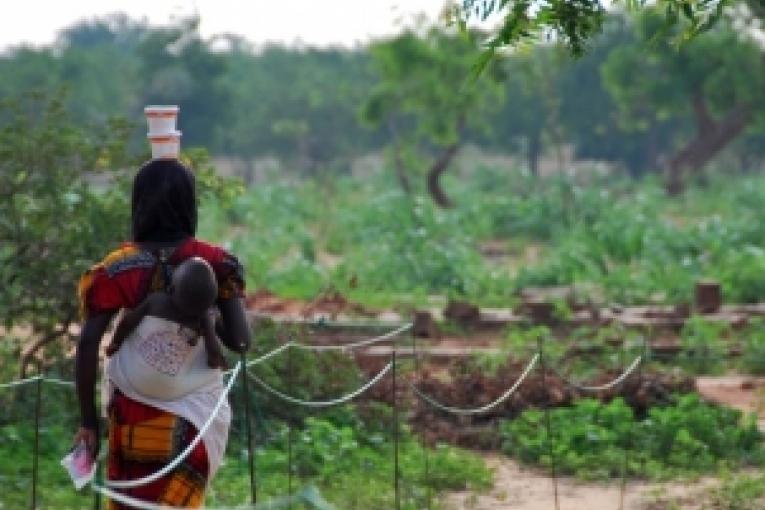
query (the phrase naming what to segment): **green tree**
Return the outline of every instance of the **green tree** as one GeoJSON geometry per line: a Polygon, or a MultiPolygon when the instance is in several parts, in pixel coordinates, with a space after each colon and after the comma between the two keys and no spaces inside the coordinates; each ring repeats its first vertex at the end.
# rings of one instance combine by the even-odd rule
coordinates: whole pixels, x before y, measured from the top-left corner
{"type": "Polygon", "coordinates": [[[141,104],[176,104],[180,106],[180,118],[185,146],[210,146],[219,126],[229,121],[232,107],[230,89],[223,79],[227,69],[226,56],[212,51],[208,42],[202,39],[198,32],[199,18],[187,18],[169,27],[153,28],[145,33],[136,51],[141,63],[139,70],[140,80],[136,82],[140,95],[141,104]]]}
{"type": "Polygon", "coordinates": [[[269,155],[280,158],[292,164],[305,174],[314,174],[328,167],[346,167],[352,157],[366,151],[375,144],[377,134],[360,130],[356,113],[368,90],[374,83],[374,77],[368,67],[369,57],[365,52],[336,49],[316,49],[298,50],[275,46],[268,47],[257,53],[244,42],[229,39],[228,70],[225,78],[232,91],[232,101],[235,105],[229,130],[218,130],[219,145],[225,152],[248,157],[269,155]]]}
{"type": "Polygon", "coordinates": [[[661,14],[647,10],[635,21],[636,42],[615,48],[609,55],[603,67],[603,79],[618,108],[625,126],[636,131],[647,131],[669,119],[682,118],[694,126],[695,133],[679,145],[665,162],[666,186],[669,193],[676,193],[682,190],[685,173],[698,171],[745,130],[761,125],[765,118],[765,100],[760,92],[765,86],[765,60],[756,44],[744,38],[726,23],[722,24],[678,48],[672,47],[666,38],[657,37],[663,26],[661,14]]]}
{"type": "Polygon", "coordinates": [[[567,140],[572,144],[575,158],[612,162],[625,169],[633,178],[658,169],[660,157],[671,148],[673,140],[687,123],[675,117],[651,117],[648,122],[639,126],[626,124],[620,117],[614,100],[602,81],[601,68],[613,50],[634,43],[635,37],[633,28],[628,17],[620,14],[609,16],[600,35],[592,40],[587,52],[578,58],[569,58],[562,67],[557,85],[560,96],[561,110],[560,114],[567,140]]]}
{"type": "Polygon", "coordinates": [[[545,68],[549,61],[544,54],[548,48],[538,48],[531,51],[519,52],[496,63],[502,67],[504,78],[503,85],[504,103],[490,113],[487,119],[491,126],[490,132],[476,137],[476,142],[481,146],[510,153],[522,153],[525,157],[529,171],[536,176],[538,172],[539,161],[544,149],[550,121],[555,119],[555,113],[549,110],[557,108],[555,97],[550,95],[552,82],[545,68]],[[546,86],[540,88],[538,79],[544,79],[546,86]]]}
{"type": "MultiPolygon", "coordinates": [[[[23,350],[20,367],[23,372],[33,360],[39,350],[57,339],[70,337],[70,327],[79,320],[76,286],[82,271],[129,235],[129,169],[135,169],[146,156],[146,151],[133,154],[126,149],[132,127],[123,120],[112,119],[108,123],[88,126],[75,121],[66,108],[66,98],[61,94],[51,97],[41,93],[29,93],[19,98],[8,98],[0,102],[0,289],[0,322],[7,330],[15,326],[27,326],[33,334],[23,350]]],[[[238,191],[235,183],[217,178],[203,151],[192,151],[184,154],[185,161],[195,170],[201,196],[224,200],[238,191]]]]}
{"type": "Polygon", "coordinates": [[[380,81],[362,108],[362,119],[374,126],[387,126],[391,135],[395,165],[400,182],[405,190],[410,189],[407,164],[428,159],[426,175],[427,190],[435,202],[443,208],[453,204],[441,186],[440,179],[451,163],[465,140],[468,129],[479,130],[487,128],[487,112],[501,104],[503,98],[498,68],[494,66],[475,81],[466,79],[480,51],[474,36],[457,37],[434,28],[421,37],[410,31],[389,40],[376,43],[369,49],[380,76],[380,81]]]}
{"type": "Polygon", "coordinates": [[[88,181],[99,174],[117,177],[110,168],[122,168],[133,162],[123,149],[128,127],[123,123],[114,122],[88,133],[68,118],[61,96],[50,100],[36,93],[17,101],[5,100],[0,106],[0,262],[0,317],[6,329],[19,325],[30,326],[34,338],[23,350],[21,367],[23,371],[39,349],[56,339],[69,336],[70,326],[79,319],[76,298],[76,284],[82,271],[109,246],[126,236],[128,209],[126,195],[117,192],[118,187],[96,190],[88,181]]]}
{"type": "Polygon", "coordinates": [[[633,11],[654,6],[662,14],[662,28],[666,31],[682,27],[674,41],[687,40],[715,26],[724,16],[725,8],[735,5],[747,5],[753,16],[762,18],[765,8],[765,0],[658,0],[649,3],[644,0],[515,0],[460,0],[450,14],[451,18],[464,27],[471,18],[486,19],[493,15],[500,15],[504,18],[498,29],[493,32],[488,42],[488,52],[484,54],[484,62],[500,47],[543,39],[554,39],[565,45],[576,55],[583,54],[589,41],[601,31],[607,18],[608,9],[623,7],[633,11]]]}

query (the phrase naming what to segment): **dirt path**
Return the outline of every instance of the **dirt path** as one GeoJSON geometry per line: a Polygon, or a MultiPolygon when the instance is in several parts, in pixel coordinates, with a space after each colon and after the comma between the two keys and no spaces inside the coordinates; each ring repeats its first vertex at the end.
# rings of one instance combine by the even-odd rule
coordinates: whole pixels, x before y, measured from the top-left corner
{"type": "MultiPolygon", "coordinates": [[[[485,455],[486,463],[495,471],[495,484],[493,489],[483,493],[467,491],[452,493],[444,499],[444,508],[452,510],[555,510],[552,481],[548,473],[523,467],[511,459],[497,455],[485,455]]],[[[712,478],[706,478],[690,483],[660,483],[628,482],[623,510],[697,510],[701,508],[704,492],[717,482],[712,478]]],[[[607,484],[585,483],[562,477],[558,482],[560,510],[616,510],[620,508],[620,487],[618,482],[607,484]]]]}
{"type": "Polygon", "coordinates": [[[718,377],[705,376],[696,378],[696,386],[699,393],[702,397],[712,402],[737,409],[747,414],[755,412],[758,416],[759,429],[765,431],[765,378],[748,376],[729,375],[718,377]]]}

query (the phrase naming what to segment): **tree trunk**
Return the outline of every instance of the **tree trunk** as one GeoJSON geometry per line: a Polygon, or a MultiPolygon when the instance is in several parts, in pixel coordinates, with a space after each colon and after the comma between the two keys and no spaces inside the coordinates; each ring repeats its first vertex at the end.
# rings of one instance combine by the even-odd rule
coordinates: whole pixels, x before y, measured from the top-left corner
{"type": "Polygon", "coordinates": [[[19,365],[19,374],[21,378],[27,377],[27,369],[32,363],[33,359],[39,350],[57,339],[69,334],[69,326],[71,325],[71,321],[66,321],[63,326],[56,330],[54,330],[37,339],[30,345],[25,346],[22,352],[19,365]]]}
{"type": "Polygon", "coordinates": [[[528,137],[527,154],[527,164],[531,175],[538,178],[539,172],[539,160],[541,152],[541,133],[538,132],[528,137]]]}
{"type": "Polygon", "coordinates": [[[393,160],[396,173],[399,184],[404,192],[408,195],[412,195],[412,189],[410,181],[406,171],[405,165],[401,153],[401,149],[398,136],[398,131],[395,124],[391,118],[388,123],[388,124],[392,137],[394,141],[392,150],[393,154],[393,160]]]}
{"type": "Polygon", "coordinates": [[[720,120],[713,119],[709,113],[703,98],[700,94],[695,94],[692,100],[697,126],[697,135],[670,160],[666,168],[666,179],[665,186],[668,193],[673,196],[681,193],[684,187],[684,170],[697,171],[705,165],[721,150],[740,134],[744,130],[751,120],[751,111],[748,105],[740,104],[734,107],[720,120]]]}
{"type": "Polygon", "coordinates": [[[430,194],[436,204],[443,208],[450,208],[454,206],[454,202],[448,197],[442,188],[440,182],[440,178],[447,168],[460,148],[459,142],[455,142],[449,145],[431,167],[427,175],[427,187],[430,194]]]}
{"type": "Polygon", "coordinates": [[[448,197],[442,188],[440,182],[440,177],[446,170],[459,150],[465,125],[465,120],[464,115],[460,115],[456,122],[456,131],[457,137],[456,141],[446,147],[444,151],[433,164],[429,170],[427,176],[427,185],[428,191],[436,204],[443,208],[450,208],[454,206],[454,202],[448,197]]]}

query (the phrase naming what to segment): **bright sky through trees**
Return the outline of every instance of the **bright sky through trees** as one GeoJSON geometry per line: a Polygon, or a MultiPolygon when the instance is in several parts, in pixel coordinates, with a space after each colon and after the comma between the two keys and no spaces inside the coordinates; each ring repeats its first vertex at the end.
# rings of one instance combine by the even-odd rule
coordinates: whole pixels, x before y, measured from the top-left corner
{"type": "Polygon", "coordinates": [[[257,44],[274,41],[290,44],[299,41],[305,44],[318,46],[339,45],[351,46],[366,42],[371,38],[396,33],[401,23],[410,24],[416,14],[423,13],[431,19],[436,19],[443,8],[444,0],[299,0],[280,1],[269,0],[70,0],[65,2],[33,0],[19,2],[2,0],[0,4],[0,49],[19,44],[47,45],[55,41],[57,31],[83,18],[91,18],[121,11],[136,19],[146,18],[151,24],[165,24],[174,18],[198,14],[201,18],[201,32],[204,37],[222,33],[238,34],[257,44]]]}

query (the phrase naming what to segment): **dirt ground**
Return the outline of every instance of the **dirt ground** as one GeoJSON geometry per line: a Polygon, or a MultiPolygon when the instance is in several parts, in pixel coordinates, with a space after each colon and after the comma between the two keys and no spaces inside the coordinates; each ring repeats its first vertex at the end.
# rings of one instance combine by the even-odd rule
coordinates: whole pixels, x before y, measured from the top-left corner
{"type": "MultiPolygon", "coordinates": [[[[620,507],[621,491],[618,481],[609,484],[580,482],[568,477],[558,478],[559,510],[645,510],[701,510],[707,497],[706,492],[718,483],[714,478],[704,478],[691,482],[649,483],[628,481],[625,492],[624,505],[620,507]]],[[[461,491],[449,494],[443,501],[444,508],[451,510],[556,510],[552,480],[548,472],[523,467],[510,458],[490,454],[485,456],[486,462],[495,471],[495,484],[491,490],[484,492],[461,491]]]]}
{"type": "Polygon", "coordinates": [[[697,377],[696,382],[696,388],[700,395],[707,400],[734,408],[746,413],[757,413],[761,430],[765,430],[765,378],[735,375],[717,377],[709,376],[697,377]]]}

